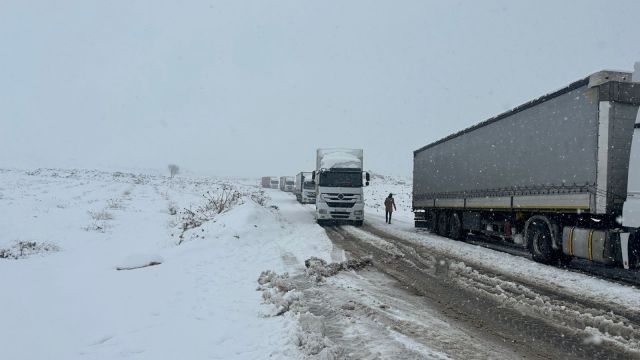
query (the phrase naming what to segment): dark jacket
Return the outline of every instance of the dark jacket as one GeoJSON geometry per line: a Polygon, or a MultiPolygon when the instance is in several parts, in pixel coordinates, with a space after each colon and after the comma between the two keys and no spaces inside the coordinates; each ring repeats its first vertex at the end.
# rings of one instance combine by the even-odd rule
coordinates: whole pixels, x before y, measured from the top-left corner
{"type": "Polygon", "coordinates": [[[387,197],[384,202],[385,207],[386,211],[392,211],[396,209],[394,198],[390,197],[387,197]]]}

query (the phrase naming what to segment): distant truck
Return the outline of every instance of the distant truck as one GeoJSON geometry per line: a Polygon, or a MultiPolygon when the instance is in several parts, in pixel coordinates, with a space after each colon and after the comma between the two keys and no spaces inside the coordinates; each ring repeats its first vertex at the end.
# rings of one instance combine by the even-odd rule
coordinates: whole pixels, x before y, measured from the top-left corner
{"type": "Polygon", "coordinates": [[[266,177],[262,177],[261,180],[261,184],[263,188],[272,188],[277,189],[279,186],[279,182],[277,177],[274,177],[268,176],[266,177]]]}
{"type": "Polygon", "coordinates": [[[363,171],[363,149],[317,149],[316,169],[312,174],[316,188],[316,221],[321,225],[331,222],[348,222],[360,227],[363,223],[364,217],[363,172],[367,181],[364,185],[369,186],[370,174],[363,171]]]}
{"type": "Polygon", "coordinates": [[[298,201],[303,204],[315,203],[316,199],[315,184],[312,177],[312,172],[299,172],[295,178],[294,189],[293,191],[298,201]]]}
{"type": "Polygon", "coordinates": [[[280,179],[279,184],[280,190],[287,192],[292,192],[294,188],[294,177],[288,176],[281,176],[280,179]]]}
{"type": "Polygon", "coordinates": [[[536,261],[550,263],[569,260],[574,257],[626,268],[638,268],[640,255],[640,239],[637,229],[621,226],[620,220],[627,193],[628,172],[631,146],[640,99],[640,83],[631,82],[631,73],[602,71],[419,149],[414,152],[413,183],[413,209],[415,213],[415,225],[454,239],[462,239],[470,232],[480,234],[527,249],[536,261]]]}

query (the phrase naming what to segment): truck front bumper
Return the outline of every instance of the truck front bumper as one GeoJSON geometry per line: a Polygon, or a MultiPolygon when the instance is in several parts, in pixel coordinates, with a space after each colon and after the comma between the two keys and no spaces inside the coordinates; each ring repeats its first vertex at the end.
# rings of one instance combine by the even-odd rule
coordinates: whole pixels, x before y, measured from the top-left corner
{"type": "Polygon", "coordinates": [[[347,221],[357,221],[364,220],[364,204],[360,203],[356,203],[353,207],[349,208],[344,208],[330,207],[323,201],[318,201],[316,204],[316,219],[323,220],[334,220],[338,221],[342,220],[347,221]]]}

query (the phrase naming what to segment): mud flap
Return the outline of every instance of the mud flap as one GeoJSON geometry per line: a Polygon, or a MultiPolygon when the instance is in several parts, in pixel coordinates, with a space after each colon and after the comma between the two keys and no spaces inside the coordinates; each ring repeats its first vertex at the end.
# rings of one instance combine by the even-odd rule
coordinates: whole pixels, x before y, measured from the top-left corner
{"type": "Polygon", "coordinates": [[[620,244],[622,256],[622,262],[623,266],[625,269],[629,269],[629,252],[628,250],[629,248],[628,243],[629,245],[629,240],[630,234],[628,233],[621,233],[620,236],[620,244]]]}
{"type": "Polygon", "coordinates": [[[629,268],[638,268],[640,265],[640,229],[633,229],[628,236],[627,248],[628,264],[629,268]]]}

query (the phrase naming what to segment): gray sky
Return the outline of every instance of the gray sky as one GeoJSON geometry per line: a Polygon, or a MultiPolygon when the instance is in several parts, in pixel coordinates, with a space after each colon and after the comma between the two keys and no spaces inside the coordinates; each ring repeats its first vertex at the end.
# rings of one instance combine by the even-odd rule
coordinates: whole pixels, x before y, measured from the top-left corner
{"type": "Polygon", "coordinates": [[[365,149],[365,167],[377,172],[410,176],[412,169],[412,150],[602,69],[632,70],[634,62],[640,60],[640,2],[636,1],[319,1],[48,1],[0,0],[0,167],[166,168],[171,161],[192,172],[225,176],[285,175],[313,169],[317,147],[352,147],[365,149]]]}

